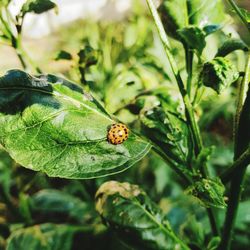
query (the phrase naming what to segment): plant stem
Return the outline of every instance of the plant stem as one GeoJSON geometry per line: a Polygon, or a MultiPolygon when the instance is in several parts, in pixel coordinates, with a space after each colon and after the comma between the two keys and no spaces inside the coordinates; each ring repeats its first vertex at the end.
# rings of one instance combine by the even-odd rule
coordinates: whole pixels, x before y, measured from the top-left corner
{"type": "Polygon", "coordinates": [[[244,168],[244,167],[249,165],[250,163],[250,148],[249,148],[235,161],[234,162],[226,171],[221,174],[221,180],[225,185],[228,181],[232,180],[237,173],[239,169],[244,168]]]}
{"type": "Polygon", "coordinates": [[[239,8],[235,3],[233,0],[228,0],[228,1],[238,15],[243,23],[246,27],[249,32],[250,32],[249,24],[248,23],[246,19],[239,8]]]}
{"type": "MultiPolygon", "coordinates": [[[[222,239],[220,246],[220,250],[229,250],[231,246],[232,237],[239,204],[242,190],[242,185],[244,177],[248,163],[246,162],[242,162],[240,167],[238,167],[233,179],[232,179],[230,188],[228,208],[227,210],[222,239]]],[[[248,129],[249,124],[244,124],[244,122],[250,122],[244,119],[246,117],[241,117],[247,112],[248,106],[250,102],[250,95],[246,99],[244,98],[249,79],[249,74],[250,68],[249,57],[246,64],[245,75],[242,81],[242,83],[240,88],[240,92],[238,96],[239,99],[237,103],[237,109],[241,113],[236,115],[236,124],[235,149],[234,158],[235,162],[240,159],[240,155],[242,155],[245,150],[249,150],[249,139],[247,135],[244,139],[244,134],[248,132],[240,130],[243,128],[244,130],[244,126],[242,128],[242,124],[248,129]],[[243,110],[246,106],[246,112],[243,110]]]]}
{"type": "Polygon", "coordinates": [[[187,79],[187,92],[189,96],[190,99],[191,96],[192,80],[192,76],[193,60],[193,51],[191,50],[190,49],[188,45],[184,45],[186,61],[186,66],[187,76],[188,74],[187,79]]]}
{"type": "Polygon", "coordinates": [[[248,81],[249,77],[250,61],[250,53],[248,53],[248,57],[245,69],[245,73],[243,78],[239,86],[239,89],[237,99],[237,105],[235,117],[234,126],[234,131],[235,149],[239,148],[238,147],[238,141],[237,134],[239,123],[241,113],[244,102],[246,97],[248,81]]]}
{"type": "Polygon", "coordinates": [[[195,120],[193,109],[186,90],[185,89],[179,70],[170,50],[170,45],[163,26],[159,16],[155,7],[152,1],[153,0],[146,0],[147,2],[152,15],[161,40],[166,54],[170,64],[173,73],[177,82],[179,90],[182,96],[185,107],[187,122],[190,126],[190,127],[193,137],[195,147],[195,151],[196,155],[198,155],[202,147],[202,142],[200,134],[199,129],[195,120]]]}
{"type": "MultiPolygon", "coordinates": [[[[194,144],[194,149],[196,157],[201,151],[202,149],[202,141],[198,125],[195,119],[193,108],[186,90],[185,89],[184,84],[180,75],[180,73],[171,51],[169,42],[162,23],[152,0],[146,0],[151,13],[153,18],[159,35],[162,42],[163,46],[171,67],[173,73],[177,82],[179,90],[181,94],[185,107],[185,111],[187,123],[190,127],[190,132],[191,130],[192,137],[194,144]]],[[[219,231],[217,223],[214,213],[212,209],[208,208],[207,210],[212,229],[214,234],[218,235],[219,231]]],[[[209,176],[205,165],[201,170],[202,176],[206,177],[209,176]]]]}

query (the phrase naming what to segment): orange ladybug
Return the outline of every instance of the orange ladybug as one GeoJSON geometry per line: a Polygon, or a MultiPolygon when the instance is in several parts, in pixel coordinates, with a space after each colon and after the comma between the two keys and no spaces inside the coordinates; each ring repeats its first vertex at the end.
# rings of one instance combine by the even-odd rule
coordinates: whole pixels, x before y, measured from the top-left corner
{"type": "Polygon", "coordinates": [[[109,142],[115,145],[123,143],[126,139],[127,141],[129,131],[127,127],[123,124],[119,123],[117,124],[112,124],[108,132],[108,136],[107,137],[109,142]]]}

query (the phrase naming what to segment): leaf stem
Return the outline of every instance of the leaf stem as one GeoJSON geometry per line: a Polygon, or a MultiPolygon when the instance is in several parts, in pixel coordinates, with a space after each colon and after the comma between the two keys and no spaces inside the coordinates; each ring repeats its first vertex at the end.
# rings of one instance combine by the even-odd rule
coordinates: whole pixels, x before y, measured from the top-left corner
{"type": "Polygon", "coordinates": [[[228,1],[238,15],[243,23],[246,27],[249,32],[250,32],[249,24],[248,23],[244,16],[237,5],[235,3],[233,0],[228,0],[228,1]]]}
{"type": "MultiPolygon", "coordinates": [[[[181,77],[180,72],[177,66],[177,64],[171,52],[170,45],[166,34],[163,25],[152,0],[146,0],[150,11],[154,20],[158,33],[162,42],[163,46],[171,67],[172,71],[174,75],[180,92],[185,106],[185,111],[187,123],[190,127],[190,132],[191,130],[192,137],[194,144],[194,150],[196,157],[201,151],[202,147],[202,141],[199,128],[197,123],[195,119],[193,108],[181,77]]],[[[218,235],[219,231],[216,219],[214,213],[212,209],[208,208],[208,215],[214,235],[218,235]]],[[[208,172],[205,165],[201,170],[202,175],[206,178],[208,176],[208,172]]]]}

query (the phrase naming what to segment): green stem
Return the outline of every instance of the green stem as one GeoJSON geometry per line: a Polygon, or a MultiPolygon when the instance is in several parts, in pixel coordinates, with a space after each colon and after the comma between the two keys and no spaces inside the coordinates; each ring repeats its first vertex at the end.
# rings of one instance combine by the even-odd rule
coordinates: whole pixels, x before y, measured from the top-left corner
{"type": "MultiPolygon", "coordinates": [[[[220,245],[220,250],[228,250],[230,249],[237,212],[240,201],[242,189],[242,185],[247,167],[248,163],[244,161],[241,166],[237,170],[231,182],[228,207],[225,220],[224,227],[221,244],[220,245]]],[[[240,127],[243,122],[245,122],[244,118],[241,122],[242,113],[244,115],[242,111],[243,109],[243,105],[248,108],[249,101],[248,96],[246,99],[244,98],[248,83],[249,83],[249,73],[250,69],[249,56],[247,61],[245,71],[245,75],[242,81],[241,86],[239,89],[240,92],[238,96],[239,99],[237,103],[237,110],[239,110],[241,114],[236,114],[236,129],[234,157],[235,162],[240,159],[240,157],[244,152],[245,150],[249,150],[249,142],[247,136],[245,141],[245,139],[240,127]]],[[[249,124],[243,124],[247,127],[249,124]]]]}
{"type": "Polygon", "coordinates": [[[159,16],[155,7],[152,1],[153,0],[146,0],[148,4],[149,8],[154,19],[155,24],[161,40],[166,54],[170,64],[173,73],[177,82],[179,90],[182,96],[185,107],[187,122],[190,126],[190,127],[193,137],[195,147],[195,151],[196,155],[198,155],[202,148],[202,142],[199,129],[196,121],[195,120],[193,109],[186,90],[185,89],[179,70],[173,56],[170,50],[170,45],[163,26],[159,16]]]}
{"type": "Polygon", "coordinates": [[[189,98],[191,97],[192,81],[192,77],[193,61],[193,54],[194,56],[192,49],[191,51],[188,45],[184,45],[185,52],[186,64],[187,78],[187,92],[189,96],[189,98]]]}
{"type": "MultiPolygon", "coordinates": [[[[153,18],[159,35],[162,42],[163,46],[171,67],[173,73],[177,82],[179,90],[181,94],[185,107],[185,111],[187,123],[190,127],[190,129],[194,143],[194,150],[196,156],[201,152],[202,146],[202,141],[198,125],[195,119],[193,108],[186,90],[185,89],[184,84],[180,75],[180,73],[171,51],[169,42],[162,23],[152,0],[146,0],[151,13],[153,18]]],[[[218,235],[219,231],[217,223],[214,213],[212,209],[208,208],[207,210],[213,232],[216,235],[218,235]]],[[[205,178],[209,175],[205,165],[201,170],[202,174],[205,178]]]]}
{"type": "Polygon", "coordinates": [[[250,30],[248,22],[244,16],[241,11],[238,7],[233,0],[228,0],[228,1],[238,15],[243,23],[246,27],[249,32],[250,32],[250,30]]]}
{"type": "Polygon", "coordinates": [[[237,173],[239,169],[241,169],[250,164],[250,148],[249,148],[235,161],[234,162],[226,171],[222,173],[220,177],[223,183],[225,184],[229,181],[232,180],[237,173]]]}
{"type": "Polygon", "coordinates": [[[245,69],[245,73],[243,78],[239,86],[239,89],[237,99],[237,105],[235,117],[234,126],[234,131],[235,149],[239,148],[238,147],[238,141],[237,134],[239,123],[239,121],[243,105],[246,97],[248,81],[249,77],[250,65],[250,53],[248,53],[248,57],[245,69]]]}

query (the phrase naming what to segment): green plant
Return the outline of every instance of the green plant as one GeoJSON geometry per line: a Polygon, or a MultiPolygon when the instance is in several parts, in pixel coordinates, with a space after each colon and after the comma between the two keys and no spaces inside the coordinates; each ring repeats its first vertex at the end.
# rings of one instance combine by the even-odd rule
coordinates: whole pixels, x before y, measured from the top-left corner
{"type": "MultiPolygon", "coordinates": [[[[231,37],[224,30],[226,15],[221,1],[193,1],[179,0],[163,1],[157,10],[152,0],[147,0],[151,17],[142,12],[140,4],[136,2],[133,7],[135,14],[128,24],[87,24],[97,32],[83,34],[75,51],[61,48],[55,59],[71,61],[75,67],[66,73],[71,78],[78,81],[80,85],[51,74],[32,75],[20,70],[10,70],[0,78],[0,142],[3,148],[0,152],[0,248],[15,249],[77,249],[92,242],[91,249],[197,249],[208,250],[217,249],[230,250],[234,227],[236,229],[236,240],[232,243],[240,249],[247,249],[249,234],[247,227],[250,223],[244,216],[250,202],[244,199],[239,209],[240,218],[236,219],[241,196],[244,176],[248,176],[247,167],[250,162],[250,119],[249,115],[250,99],[249,77],[250,65],[249,47],[239,38],[231,37]],[[129,128],[128,139],[118,145],[111,144],[106,136],[113,123],[126,123],[129,128]],[[239,49],[245,61],[244,71],[239,67],[234,56],[239,49]],[[226,127],[234,115],[234,126],[226,127]],[[213,54],[209,47],[210,41],[215,48],[213,54]],[[234,137],[231,141],[231,130],[234,130],[234,137]],[[110,176],[127,170],[122,174],[110,176]],[[129,184],[135,181],[138,185],[129,184]],[[167,61],[162,55],[164,51],[167,61]]],[[[11,21],[3,13],[0,19],[2,38],[15,48],[25,69],[27,66],[20,45],[22,21],[27,12],[41,13],[55,7],[51,1],[26,1],[15,22],[17,33],[10,31],[11,21]]],[[[249,30],[247,13],[230,0],[230,4],[249,30]]],[[[0,5],[2,12],[9,14],[7,7],[10,0],[0,5]]],[[[31,70],[35,73],[42,73],[31,61],[31,70]]],[[[244,195],[249,196],[249,189],[244,195]]]]}

